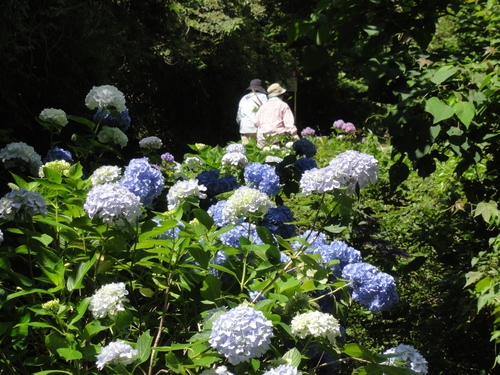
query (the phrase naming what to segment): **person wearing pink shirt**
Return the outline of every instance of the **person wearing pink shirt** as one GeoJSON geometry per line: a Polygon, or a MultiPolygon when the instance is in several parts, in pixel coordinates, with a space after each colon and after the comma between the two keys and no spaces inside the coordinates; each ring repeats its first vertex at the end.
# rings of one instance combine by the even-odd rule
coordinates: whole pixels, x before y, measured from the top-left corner
{"type": "Polygon", "coordinates": [[[288,104],[283,101],[283,94],[287,91],[277,83],[274,83],[267,88],[268,96],[268,101],[260,106],[255,118],[255,126],[257,129],[257,145],[262,148],[266,141],[265,138],[269,136],[284,134],[288,134],[298,139],[297,130],[296,126],[294,124],[294,116],[288,104]]]}

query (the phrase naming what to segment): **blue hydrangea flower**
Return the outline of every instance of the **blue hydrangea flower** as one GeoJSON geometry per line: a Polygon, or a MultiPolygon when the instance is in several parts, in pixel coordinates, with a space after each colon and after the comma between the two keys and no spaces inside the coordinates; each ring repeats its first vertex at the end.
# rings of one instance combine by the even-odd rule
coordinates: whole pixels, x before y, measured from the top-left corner
{"type": "Polygon", "coordinates": [[[125,170],[124,177],[118,182],[140,198],[141,202],[144,206],[150,206],[152,203],[154,198],[162,193],[164,186],[164,178],[161,172],[150,165],[147,157],[136,159],[131,160],[125,170]]]}
{"type": "Polygon", "coordinates": [[[262,312],[246,305],[239,305],[218,317],[212,324],[212,331],[210,335],[209,342],[212,347],[225,356],[232,365],[236,365],[242,362],[247,362],[252,358],[257,358],[269,350],[270,346],[270,341],[273,335],[273,329],[272,322],[266,318],[262,312]]]}
{"type": "Polygon", "coordinates": [[[314,250],[306,252],[309,253],[320,253],[322,263],[326,265],[333,260],[339,260],[340,263],[332,265],[331,268],[332,272],[338,276],[340,276],[344,267],[348,264],[361,262],[361,253],[357,250],[349,246],[341,240],[335,240],[329,244],[320,245],[314,250]]]}
{"type": "Polygon", "coordinates": [[[244,176],[245,180],[248,185],[259,190],[269,195],[275,195],[279,192],[280,188],[280,180],[273,167],[267,164],[263,164],[254,162],[245,167],[244,176]]]}
{"type": "Polygon", "coordinates": [[[314,159],[306,158],[298,158],[294,163],[295,168],[300,172],[302,173],[306,171],[317,167],[316,161],[314,159]]]}
{"type": "Polygon", "coordinates": [[[99,123],[104,126],[116,127],[125,132],[129,129],[131,122],[131,117],[130,119],[128,108],[119,113],[118,119],[111,115],[109,111],[98,109],[94,115],[94,122],[99,123]]]}
{"type": "Polygon", "coordinates": [[[271,208],[266,215],[263,216],[262,226],[267,227],[272,233],[280,236],[283,238],[289,238],[295,235],[296,228],[294,224],[286,224],[294,221],[294,217],[292,212],[289,207],[285,206],[280,206],[275,208],[271,208]]]}
{"type": "Polygon", "coordinates": [[[8,220],[12,220],[19,219],[23,220],[38,214],[45,216],[48,211],[47,208],[47,202],[39,192],[35,191],[30,191],[24,188],[23,188],[13,190],[5,195],[0,201],[0,218],[8,220]]]}
{"type": "MultiPolygon", "coordinates": [[[[323,246],[327,244],[327,238],[325,234],[320,232],[316,231],[307,230],[297,238],[304,238],[309,243],[311,247],[316,248],[323,246]]],[[[292,247],[296,250],[301,249],[304,245],[297,241],[292,243],[292,247]]]]}
{"type": "Polygon", "coordinates": [[[247,223],[241,223],[229,231],[224,233],[219,236],[219,238],[224,245],[237,248],[241,248],[239,240],[242,237],[249,239],[253,244],[258,245],[262,245],[263,243],[257,233],[255,225],[247,223]]]}
{"type": "Polygon", "coordinates": [[[391,365],[399,367],[404,367],[409,368],[413,371],[418,374],[425,375],[428,373],[428,365],[427,361],[414,347],[410,345],[401,344],[396,347],[389,349],[384,352],[384,355],[393,355],[393,357],[389,358],[389,361],[381,364],[386,365],[391,365]]]}
{"type": "Polygon", "coordinates": [[[340,179],[341,185],[347,187],[346,192],[348,194],[354,194],[357,184],[361,190],[366,187],[371,183],[377,182],[378,176],[378,161],[371,155],[353,150],[349,150],[339,154],[329,163],[329,167],[341,172],[343,177],[340,179]]]}
{"type": "Polygon", "coordinates": [[[48,151],[48,152],[43,161],[44,164],[50,162],[58,160],[63,160],[69,162],[73,162],[72,155],[70,152],[55,146],[54,149],[48,151]]]}
{"type": "Polygon", "coordinates": [[[216,203],[208,208],[207,213],[211,216],[215,223],[218,227],[222,227],[228,225],[229,221],[223,218],[223,209],[226,202],[226,200],[221,200],[216,203]]]}
{"type": "Polygon", "coordinates": [[[316,146],[309,140],[305,138],[301,138],[301,139],[294,142],[292,146],[293,150],[299,155],[303,155],[307,157],[308,158],[312,158],[316,154],[317,150],[316,146]]]}
{"type": "Polygon", "coordinates": [[[279,365],[278,367],[270,369],[271,370],[266,371],[263,375],[300,375],[296,367],[284,364],[285,365],[279,365]]]}
{"type": "Polygon", "coordinates": [[[368,308],[371,311],[383,311],[388,309],[398,302],[398,295],[396,289],[395,279],[389,274],[381,272],[374,266],[366,263],[361,262],[346,265],[342,271],[342,278],[352,283],[352,296],[353,300],[368,308]]]}

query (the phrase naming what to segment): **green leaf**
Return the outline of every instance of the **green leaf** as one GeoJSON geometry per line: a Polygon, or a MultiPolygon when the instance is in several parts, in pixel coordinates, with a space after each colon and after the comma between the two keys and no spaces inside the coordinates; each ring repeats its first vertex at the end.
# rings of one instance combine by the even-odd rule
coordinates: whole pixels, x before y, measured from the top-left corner
{"type": "Polygon", "coordinates": [[[84,358],[83,357],[82,353],[74,349],[70,348],[61,348],[57,349],[58,354],[60,355],[67,361],[84,358]]]}
{"type": "Polygon", "coordinates": [[[265,244],[273,245],[277,245],[274,237],[268,228],[261,226],[257,226],[256,230],[259,237],[265,244]]]}
{"type": "Polygon", "coordinates": [[[285,359],[290,366],[297,367],[300,365],[301,359],[301,355],[297,348],[292,348],[287,352],[283,355],[283,359],[285,359]]]}
{"type": "Polygon", "coordinates": [[[457,102],[453,107],[453,109],[455,113],[462,123],[468,128],[475,114],[475,107],[473,103],[469,102],[457,102]]]}
{"type": "Polygon", "coordinates": [[[211,274],[207,274],[203,282],[203,285],[200,291],[201,296],[206,300],[210,300],[213,301],[219,298],[221,289],[221,283],[220,279],[215,276],[211,274]]]}
{"type": "Polygon", "coordinates": [[[436,97],[432,97],[426,101],[425,106],[425,111],[431,114],[434,118],[433,124],[435,124],[439,122],[447,119],[453,116],[455,113],[454,109],[440,100],[440,99],[436,97]]]}
{"type": "Polygon", "coordinates": [[[345,344],[343,352],[348,355],[348,356],[365,360],[372,362],[376,362],[374,355],[366,348],[358,344],[355,343],[345,344]]]}
{"type": "Polygon", "coordinates": [[[84,277],[94,264],[97,258],[97,253],[96,252],[92,258],[89,261],[80,263],[71,273],[68,277],[66,284],[69,291],[74,291],[72,290],[83,288],[84,286],[82,283],[84,277]]]}
{"type": "Polygon", "coordinates": [[[153,338],[150,334],[150,330],[147,330],[138,338],[136,348],[138,351],[137,359],[137,363],[134,365],[136,366],[146,361],[149,357],[151,353],[151,347],[153,339],[153,338]]]}
{"type": "Polygon", "coordinates": [[[205,210],[199,209],[195,209],[194,208],[193,213],[196,218],[205,228],[210,229],[214,226],[214,222],[212,218],[205,210]]]}
{"type": "Polygon", "coordinates": [[[500,216],[500,212],[498,209],[497,203],[494,201],[485,202],[483,201],[478,204],[474,211],[474,217],[481,215],[485,222],[489,224],[491,224],[500,216]]]}
{"type": "Polygon", "coordinates": [[[446,65],[437,70],[434,74],[431,79],[432,82],[438,85],[442,83],[452,76],[459,71],[458,70],[458,69],[454,67],[447,65],[446,65]]]}
{"type": "Polygon", "coordinates": [[[34,373],[33,375],[42,375],[59,374],[66,374],[73,375],[73,373],[71,372],[60,370],[44,370],[46,371],[42,371],[34,373]]]}

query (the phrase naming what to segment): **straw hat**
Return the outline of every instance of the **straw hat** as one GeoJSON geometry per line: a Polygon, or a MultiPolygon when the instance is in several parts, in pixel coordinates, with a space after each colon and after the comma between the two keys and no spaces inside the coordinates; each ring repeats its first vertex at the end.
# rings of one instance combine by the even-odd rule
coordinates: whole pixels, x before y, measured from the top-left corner
{"type": "Polygon", "coordinates": [[[281,95],[285,93],[286,91],[286,89],[282,88],[278,83],[274,83],[268,87],[268,97],[276,97],[281,95]]]}

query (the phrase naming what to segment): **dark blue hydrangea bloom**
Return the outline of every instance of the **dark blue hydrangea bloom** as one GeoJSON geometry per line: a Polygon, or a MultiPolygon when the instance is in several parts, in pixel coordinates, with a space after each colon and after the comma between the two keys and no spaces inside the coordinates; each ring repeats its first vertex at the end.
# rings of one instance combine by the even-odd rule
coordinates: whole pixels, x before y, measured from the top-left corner
{"type": "Polygon", "coordinates": [[[322,263],[326,265],[333,260],[337,260],[340,262],[332,265],[331,268],[332,272],[337,276],[340,276],[344,267],[349,264],[354,263],[358,263],[362,261],[361,253],[357,250],[349,246],[341,240],[335,240],[329,244],[325,244],[321,245],[316,249],[311,251],[307,251],[307,253],[320,253],[322,263]]]}
{"type": "Polygon", "coordinates": [[[294,224],[286,224],[294,221],[294,217],[292,212],[289,207],[285,206],[280,206],[275,208],[271,208],[268,212],[263,218],[262,225],[268,228],[272,233],[280,236],[285,239],[295,236],[296,228],[294,224]]]}
{"type": "Polygon", "coordinates": [[[367,263],[360,262],[346,265],[342,272],[342,277],[352,284],[352,298],[363,306],[367,307],[371,311],[383,311],[388,309],[398,302],[398,295],[396,289],[395,279],[389,274],[381,272],[374,266],[367,263]]]}
{"type": "Polygon", "coordinates": [[[267,164],[263,164],[255,162],[250,164],[245,167],[244,176],[246,182],[249,186],[269,195],[276,195],[280,189],[280,180],[273,167],[267,164]]]}
{"type": "Polygon", "coordinates": [[[231,191],[238,188],[239,186],[235,177],[231,175],[227,175],[221,178],[220,178],[220,172],[215,169],[210,170],[206,170],[200,173],[196,178],[200,184],[205,186],[207,189],[206,191],[207,197],[214,197],[220,194],[231,191]]]}
{"type": "Polygon", "coordinates": [[[73,162],[72,155],[70,152],[55,146],[54,149],[48,151],[47,155],[46,156],[43,161],[43,163],[46,163],[58,160],[63,160],[69,162],[73,162]]]}
{"type": "Polygon", "coordinates": [[[305,138],[302,138],[293,143],[292,147],[295,152],[299,155],[303,155],[307,158],[311,158],[316,154],[317,148],[312,142],[305,138]]]}
{"type": "Polygon", "coordinates": [[[125,187],[134,194],[140,198],[141,202],[144,206],[150,206],[152,203],[154,198],[162,193],[164,186],[164,178],[161,172],[150,165],[147,156],[143,158],[135,159],[131,160],[125,170],[123,178],[119,181],[119,184],[125,187]]]}
{"type": "Polygon", "coordinates": [[[302,173],[306,171],[317,167],[316,161],[312,159],[308,158],[298,158],[294,163],[295,168],[301,172],[302,173]]]}
{"type": "Polygon", "coordinates": [[[118,128],[124,132],[130,127],[131,119],[129,115],[128,108],[119,113],[119,117],[118,119],[111,115],[108,111],[104,110],[98,109],[94,115],[94,122],[99,123],[104,126],[114,127],[118,128]]]}

